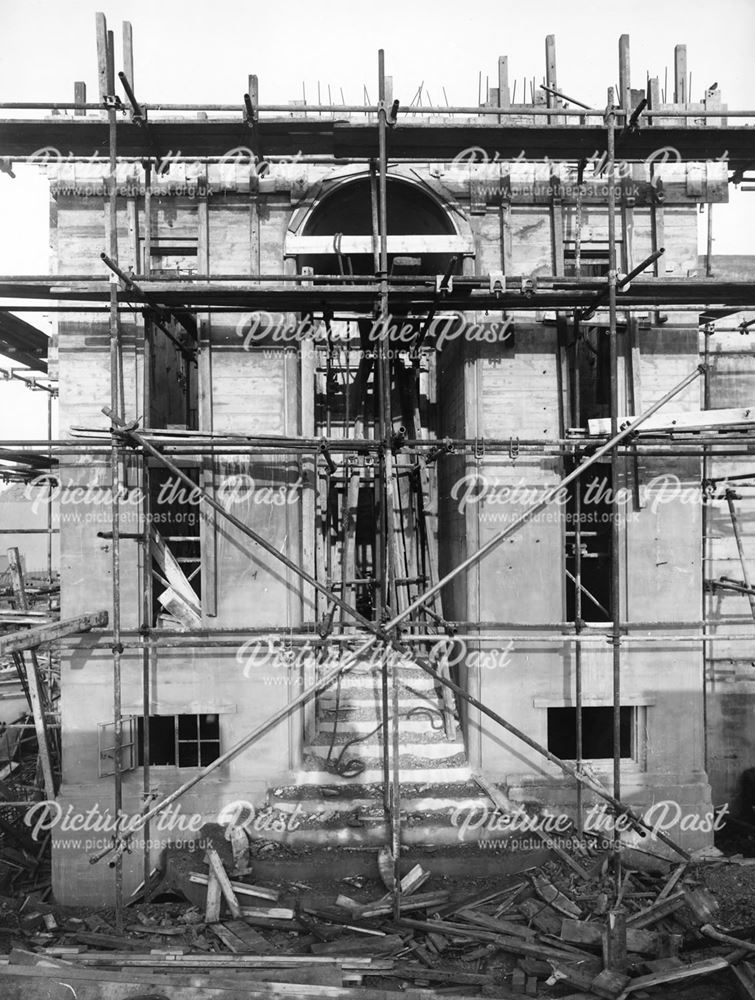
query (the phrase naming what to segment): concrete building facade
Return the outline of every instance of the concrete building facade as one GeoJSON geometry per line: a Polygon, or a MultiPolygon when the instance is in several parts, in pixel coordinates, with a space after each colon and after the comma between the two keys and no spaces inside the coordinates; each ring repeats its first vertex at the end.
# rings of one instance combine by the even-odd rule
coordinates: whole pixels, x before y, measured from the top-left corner
{"type": "MultiPolygon", "coordinates": [[[[622,651],[621,776],[623,799],[640,811],[667,800],[700,819],[712,808],[704,761],[704,644],[678,638],[702,618],[704,509],[699,499],[701,458],[640,452],[620,458],[621,516],[618,552],[611,538],[611,464],[597,463],[577,497],[573,489],[444,590],[437,614],[456,625],[451,670],[462,686],[560,757],[574,759],[576,644],[561,633],[575,618],[575,519],[581,517],[581,629],[602,634],[617,613],[633,635],[622,651]],[[610,580],[618,561],[619,595],[610,580]]],[[[180,324],[134,310],[121,315],[123,417],[163,435],[173,461],[238,518],[318,579],[341,589],[368,618],[378,616],[379,513],[374,504],[374,455],[356,445],[333,454],[297,448],[295,439],[375,438],[374,315],[324,306],[318,317],[263,309],[251,294],[227,309],[193,307],[198,349],[191,352],[180,324]],[[218,436],[218,447],[191,453],[190,431],[218,436]],[[264,439],[254,452],[223,435],[264,439]],[[352,542],[341,525],[352,519],[352,542]]],[[[122,655],[124,812],[137,815],[144,806],[143,756],[145,676],[150,716],[150,788],[165,795],[281,708],[323,669],[316,628],[329,614],[326,601],[150,458],[143,495],[141,457],[125,458],[120,506],[121,626],[133,641],[122,655]],[[136,640],[145,622],[177,637],[143,651],[136,640]],[[217,643],[192,643],[186,628],[217,643]]],[[[440,442],[419,473],[412,448],[397,451],[399,521],[389,529],[387,546],[398,544],[406,582],[394,586],[398,608],[428,582],[427,553],[435,549],[441,575],[471,554],[572,469],[577,452],[563,444],[586,445],[588,421],[608,417],[606,320],[599,312],[585,321],[575,343],[570,310],[447,311],[440,308],[418,352],[394,342],[392,434],[440,442]],[[443,439],[468,440],[469,447],[443,446],[443,439]]],[[[145,206],[142,167],[122,168],[117,211],[119,267],[153,279],[154,295],[195,273],[217,276],[297,274],[305,285],[323,274],[372,274],[374,245],[370,169],[273,164],[261,171],[242,161],[174,165],[155,180],[145,206]]],[[[539,276],[604,276],[608,266],[608,218],[601,174],[551,163],[479,163],[472,160],[390,168],[388,178],[388,253],[393,274],[521,277],[536,288],[539,276]]],[[[616,242],[621,274],[663,246],[656,273],[677,279],[697,276],[700,208],[727,199],[725,164],[633,164],[618,187],[616,242]]],[[[322,755],[322,720],[332,712],[320,695],[189,791],[169,820],[151,827],[156,864],[162,844],[196,834],[196,818],[212,823],[237,801],[261,806],[272,790],[349,779],[328,773],[322,755]]],[[[107,641],[92,634],[68,641],[62,666],[63,814],[112,810],[112,653],[107,641]]],[[[471,706],[461,704],[445,750],[422,755],[423,728],[407,765],[458,782],[479,770],[515,800],[574,815],[574,782],[471,706]]],[[[63,618],[110,605],[112,535],[110,464],[105,449],[61,460],[61,565],[63,618]]],[[[640,413],[693,371],[701,358],[696,315],[666,310],[620,316],[620,415],[640,413]]],[[[61,313],[58,328],[61,435],[106,434],[111,368],[107,316],[61,313]]],[[[58,274],[100,273],[108,237],[99,170],[79,164],[59,169],[52,185],[52,246],[58,274]]],[[[611,783],[612,647],[603,634],[581,644],[583,757],[591,772],[611,783]]],[[[94,866],[61,823],[54,832],[55,896],[63,902],[100,902],[111,878],[105,865],[94,866]]],[[[675,413],[698,411],[705,404],[697,381],[668,405],[675,413]]],[[[710,832],[693,825],[670,833],[690,849],[710,843],[710,832]]],[[[124,857],[127,892],[143,878],[139,853],[124,857]]],[[[363,750],[365,784],[379,753],[363,750]]],[[[96,831],[87,850],[104,849],[109,835],[96,831]]],[[[721,780],[716,794],[730,795],[732,780],[721,780]]],[[[331,822],[329,836],[347,836],[331,822]]]]}

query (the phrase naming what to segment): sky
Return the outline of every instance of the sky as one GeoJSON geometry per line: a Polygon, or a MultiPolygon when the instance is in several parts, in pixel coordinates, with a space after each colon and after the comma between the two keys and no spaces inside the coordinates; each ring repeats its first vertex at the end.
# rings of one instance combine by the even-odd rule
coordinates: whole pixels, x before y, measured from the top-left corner
{"type": "Polygon", "coordinates": [[[303,80],[311,102],[320,79],[322,92],[343,90],[347,101],[361,101],[364,84],[375,99],[378,47],[385,48],[387,69],[394,77],[394,95],[408,102],[423,79],[434,101],[441,102],[444,85],[451,103],[475,103],[479,73],[495,75],[498,55],[508,55],[511,78],[544,74],[544,35],[556,34],[558,80],[564,92],[593,105],[605,104],[606,87],[618,81],[618,36],[630,33],[633,86],[644,86],[647,71],[663,78],[665,66],[672,70],[674,44],[687,43],[694,97],[716,80],[733,106],[755,107],[755,88],[748,43],[755,28],[755,4],[750,0],[719,0],[713,5],[686,0],[633,0],[632,5],[583,1],[578,4],[541,0],[530,6],[505,0],[478,0],[474,3],[384,1],[380,3],[288,0],[285,4],[187,0],[178,6],[141,0],[95,6],[82,0],[9,2],[1,0],[0,29],[5,43],[0,75],[2,100],[39,100],[72,97],[74,80],[85,80],[91,96],[96,84],[95,10],[103,10],[115,35],[118,69],[122,20],[130,20],[134,31],[136,95],[147,101],[241,102],[248,72],[258,74],[263,103],[299,98],[303,80]]]}
{"type": "MultiPolygon", "coordinates": [[[[755,0],[718,0],[714,5],[688,0],[635,0],[630,4],[541,0],[534,4],[504,0],[478,0],[474,3],[384,0],[380,3],[289,0],[283,3],[184,0],[180,5],[143,0],[94,6],[86,0],[0,0],[0,37],[4,41],[0,72],[0,101],[72,101],[74,80],[86,81],[89,101],[97,98],[95,10],[103,10],[116,39],[116,70],[121,68],[122,21],[131,21],[134,37],[134,82],[137,99],[150,102],[241,103],[249,72],[258,74],[261,103],[279,103],[306,98],[327,100],[329,84],[334,99],[361,104],[365,86],[371,101],[377,98],[377,49],[385,48],[387,72],[394,77],[394,96],[408,104],[422,83],[432,103],[461,104],[477,104],[479,72],[495,86],[498,56],[508,55],[511,86],[516,78],[519,98],[524,77],[544,78],[546,33],[556,36],[557,78],[562,93],[599,108],[606,104],[607,87],[618,83],[618,36],[630,34],[632,87],[644,87],[648,72],[673,86],[674,44],[686,43],[694,100],[716,81],[729,108],[755,109],[755,77],[751,65],[750,42],[755,35],[755,0]]],[[[0,171],[0,274],[43,273],[49,271],[48,202],[45,179],[32,168],[18,168],[16,181],[0,171]]],[[[714,253],[755,253],[749,235],[755,231],[755,194],[732,193],[732,204],[716,209],[714,253]]],[[[44,424],[45,396],[5,382],[0,387],[0,436],[37,435],[44,424]],[[32,412],[37,398],[41,415],[32,412]]]]}

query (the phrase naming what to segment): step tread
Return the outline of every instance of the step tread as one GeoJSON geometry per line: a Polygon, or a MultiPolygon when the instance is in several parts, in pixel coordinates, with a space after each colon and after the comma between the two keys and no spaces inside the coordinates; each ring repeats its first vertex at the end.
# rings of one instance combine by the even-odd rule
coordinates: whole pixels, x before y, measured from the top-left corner
{"type": "MultiPolygon", "coordinates": [[[[360,744],[383,746],[385,726],[376,732],[367,731],[363,732],[349,730],[339,726],[335,733],[331,730],[318,730],[312,740],[307,746],[307,750],[315,749],[316,753],[323,745],[327,748],[332,742],[334,746],[342,746],[352,742],[355,747],[360,744]]],[[[450,739],[445,734],[444,730],[440,728],[423,731],[413,730],[399,730],[399,739],[402,746],[407,744],[431,746],[457,744],[463,745],[462,741],[458,736],[450,739]]],[[[389,735],[392,736],[392,731],[389,726],[389,735]]]]}
{"type": "MultiPolygon", "coordinates": [[[[463,781],[438,783],[432,782],[410,782],[402,783],[402,796],[444,796],[458,798],[480,797],[486,799],[480,792],[479,786],[472,779],[463,781]]],[[[329,800],[322,793],[323,788],[336,790],[340,797],[346,798],[352,789],[348,786],[333,786],[326,782],[321,786],[304,786],[291,783],[271,789],[268,794],[276,798],[284,798],[289,795],[301,799],[307,798],[329,800]]],[[[365,799],[370,798],[382,801],[383,791],[382,781],[363,785],[352,791],[358,791],[359,796],[365,799]]]]}
{"type": "MultiPolygon", "coordinates": [[[[364,762],[373,766],[367,766],[363,772],[352,778],[343,778],[324,768],[318,769],[315,765],[311,768],[302,768],[297,775],[297,785],[345,787],[356,787],[374,784],[383,780],[382,761],[378,767],[376,762],[364,762]]],[[[403,787],[419,782],[436,782],[440,784],[464,782],[471,779],[471,769],[468,763],[438,766],[436,762],[426,762],[425,766],[408,767],[401,765],[399,771],[399,779],[403,787]]]]}

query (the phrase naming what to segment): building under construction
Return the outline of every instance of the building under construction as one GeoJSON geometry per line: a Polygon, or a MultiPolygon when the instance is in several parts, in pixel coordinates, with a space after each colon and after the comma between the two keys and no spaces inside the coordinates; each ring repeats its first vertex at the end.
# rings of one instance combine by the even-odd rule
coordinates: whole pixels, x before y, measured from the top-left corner
{"type": "Polygon", "coordinates": [[[60,621],[18,618],[22,565],[14,561],[16,605],[0,644],[26,678],[41,760],[39,788],[68,816],[119,814],[138,820],[84,843],[61,823],[52,832],[52,888],[59,902],[121,905],[159,869],[163,847],[217,821],[290,844],[390,847],[455,844],[498,836],[482,820],[488,807],[568,816],[580,832],[590,816],[623,817],[630,842],[641,842],[651,807],[667,804],[655,848],[675,858],[711,844],[713,808],[742,809],[742,779],[752,762],[753,516],[754,366],[746,337],[755,305],[751,259],[712,255],[713,210],[755,167],[754,112],[730,110],[716,87],[692,101],[684,45],[676,46],[673,86],[632,87],[628,36],[619,40],[619,86],[599,109],[580,104],[559,88],[554,36],[546,38],[544,83],[517,95],[505,56],[478,107],[440,107],[399,101],[379,53],[377,103],[265,105],[252,75],[233,106],[150,105],[134,77],[130,25],[125,25],[121,72],[103,15],[97,15],[98,94],[51,106],[1,105],[0,154],[11,164],[44,160],[50,183],[53,265],[48,275],[0,277],[0,350],[17,364],[9,374],[59,391],[59,431],[48,441],[4,441],[0,474],[54,495],[54,520],[35,529],[60,535],[60,621]],[[52,706],[30,645],[55,638],[60,648],[59,702],[52,706]],[[42,302],[57,318],[51,341],[20,313],[19,301],[42,302]]]}

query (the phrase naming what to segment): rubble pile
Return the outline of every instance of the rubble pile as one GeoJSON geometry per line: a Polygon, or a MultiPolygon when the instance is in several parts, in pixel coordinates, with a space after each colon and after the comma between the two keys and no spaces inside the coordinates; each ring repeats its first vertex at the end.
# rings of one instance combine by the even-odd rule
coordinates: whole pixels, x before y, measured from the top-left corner
{"type": "Polygon", "coordinates": [[[79,1000],[98,997],[101,983],[113,984],[113,996],[236,1000],[262,995],[376,999],[398,991],[411,998],[448,994],[457,996],[582,998],[673,997],[686,998],[755,997],[755,925],[723,929],[720,923],[721,905],[715,894],[716,872],[736,870],[755,879],[755,864],[747,859],[701,856],[675,863],[648,851],[596,842],[568,852],[553,843],[544,864],[481,879],[454,879],[433,872],[433,854],[403,865],[398,916],[385,847],[375,859],[373,875],[341,874],[350,852],[343,852],[333,879],[316,887],[317,864],[311,860],[312,881],[259,879],[254,873],[268,852],[286,852],[278,845],[252,842],[252,856],[215,834],[204,851],[169,853],[146,902],[143,887],[126,908],[124,932],[116,934],[112,911],[78,911],[48,904],[43,889],[18,899],[3,898],[1,942],[8,960],[0,966],[0,994],[4,997],[42,997],[51,979],[68,982],[79,1000]]]}

